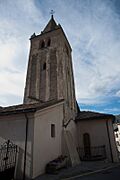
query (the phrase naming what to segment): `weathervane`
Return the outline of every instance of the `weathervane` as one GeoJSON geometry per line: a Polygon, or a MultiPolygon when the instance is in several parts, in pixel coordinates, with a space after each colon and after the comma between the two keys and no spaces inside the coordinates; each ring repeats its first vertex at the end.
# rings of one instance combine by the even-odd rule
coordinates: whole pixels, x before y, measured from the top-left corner
{"type": "Polygon", "coordinates": [[[53,17],[53,14],[56,12],[53,10],[50,11],[51,17],[53,17]]]}

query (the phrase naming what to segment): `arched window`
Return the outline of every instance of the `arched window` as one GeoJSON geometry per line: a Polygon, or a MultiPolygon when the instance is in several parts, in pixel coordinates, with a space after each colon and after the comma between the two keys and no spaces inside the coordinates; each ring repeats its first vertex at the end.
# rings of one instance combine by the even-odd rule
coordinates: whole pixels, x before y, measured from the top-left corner
{"type": "Polygon", "coordinates": [[[52,40],[48,39],[47,46],[49,47],[51,43],[51,41],[52,40]]]}
{"type": "Polygon", "coordinates": [[[44,63],[43,66],[43,70],[46,70],[46,63],[44,63]]]}
{"type": "Polygon", "coordinates": [[[89,133],[84,133],[83,136],[83,141],[84,147],[86,147],[90,146],[90,137],[89,133]]]}
{"type": "Polygon", "coordinates": [[[46,42],[42,41],[41,46],[41,48],[44,48],[45,47],[45,43],[46,42]]]}

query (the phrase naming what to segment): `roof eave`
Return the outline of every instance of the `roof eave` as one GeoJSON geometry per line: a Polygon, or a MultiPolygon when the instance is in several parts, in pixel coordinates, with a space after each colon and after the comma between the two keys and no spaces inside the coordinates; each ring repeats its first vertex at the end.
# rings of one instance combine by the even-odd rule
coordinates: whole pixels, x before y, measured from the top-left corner
{"type": "Polygon", "coordinates": [[[112,115],[105,115],[107,116],[94,117],[81,118],[81,120],[79,117],[75,119],[75,121],[76,123],[80,121],[83,121],[86,120],[84,121],[89,120],[100,120],[98,119],[107,120],[105,119],[109,120],[107,119],[112,119],[112,123],[114,121],[115,117],[112,115]]]}
{"type": "Polygon", "coordinates": [[[15,114],[28,113],[36,112],[36,108],[30,108],[32,109],[28,109],[16,110],[12,111],[0,112],[0,116],[12,115],[15,114]]]}

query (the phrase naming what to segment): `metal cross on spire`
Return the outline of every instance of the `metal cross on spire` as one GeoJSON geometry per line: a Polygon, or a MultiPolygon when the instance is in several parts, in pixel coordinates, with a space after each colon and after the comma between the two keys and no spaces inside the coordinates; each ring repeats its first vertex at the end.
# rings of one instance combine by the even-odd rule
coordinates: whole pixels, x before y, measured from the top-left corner
{"type": "Polygon", "coordinates": [[[56,12],[53,10],[51,10],[50,13],[52,18],[53,18],[53,14],[56,12]]]}

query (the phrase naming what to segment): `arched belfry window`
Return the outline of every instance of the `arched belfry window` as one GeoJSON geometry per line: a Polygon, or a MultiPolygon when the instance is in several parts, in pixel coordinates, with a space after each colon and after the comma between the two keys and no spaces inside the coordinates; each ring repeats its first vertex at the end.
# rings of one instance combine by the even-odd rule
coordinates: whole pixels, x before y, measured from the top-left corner
{"type": "Polygon", "coordinates": [[[45,47],[45,43],[46,42],[42,41],[41,46],[41,48],[44,48],[45,47]]]}
{"type": "Polygon", "coordinates": [[[51,44],[51,40],[49,39],[48,38],[47,46],[49,47],[51,44]]]}
{"type": "Polygon", "coordinates": [[[43,66],[43,70],[46,70],[46,63],[44,63],[43,66]]]}

